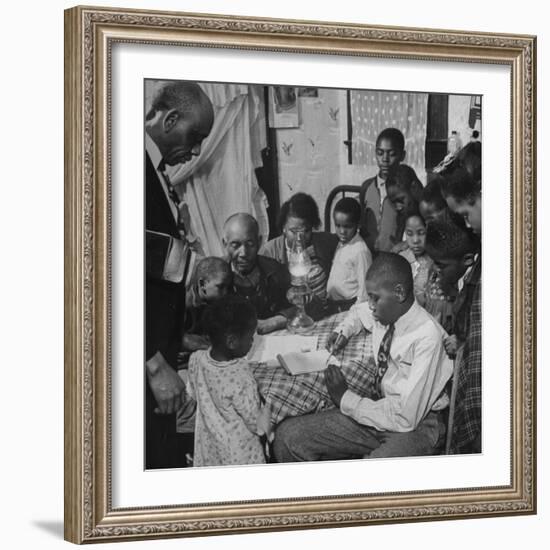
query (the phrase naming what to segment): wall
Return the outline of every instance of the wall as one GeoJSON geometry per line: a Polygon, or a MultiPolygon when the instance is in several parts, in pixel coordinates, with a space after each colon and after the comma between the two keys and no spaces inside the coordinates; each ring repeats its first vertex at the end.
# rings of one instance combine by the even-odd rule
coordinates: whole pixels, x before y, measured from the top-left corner
{"type": "MultiPolygon", "coordinates": [[[[346,90],[318,88],[318,98],[298,97],[299,127],[276,129],[279,182],[279,191],[281,204],[297,192],[304,192],[313,196],[318,204],[322,220],[328,194],[336,185],[360,185],[366,179],[376,174],[378,170],[374,155],[368,164],[348,163],[348,149],[344,143],[347,138],[347,109],[346,90]]],[[[465,145],[470,139],[472,130],[468,126],[471,96],[449,95],[448,110],[448,123],[449,133],[455,129],[465,145]]],[[[413,162],[413,166],[422,182],[427,181],[423,154],[419,162],[413,162]]],[[[408,151],[406,162],[411,164],[412,152],[408,151]]],[[[354,133],[354,140],[358,140],[354,133]]]]}
{"type": "MultiPolygon", "coordinates": [[[[62,539],[63,497],[62,483],[63,291],[63,162],[63,30],[62,9],[77,2],[8,2],[3,7],[2,74],[13,84],[2,86],[3,130],[0,136],[3,159],[2,196],[0,216],[2,227],[2,268],[0,272],[2,314],[2,394],[0,416],[2,424],[2,446],[0,471],[2,534],[3,548],[54,550],[70,548],[62,539]]],[[[267,550],[284,548],[349,549],[361,548],[423,550],[434,546],[452,550],[487,548],[510,550],[519,548],[540,549],[547,547],[550,530],[550,492],[541,490],[547,484],[550,441],[548,426],[550,404],[544,397],[550,389],[547,365],[550,352],[548,308],[549,252],[550,221],[543,214],[550,206],[549,173],[544,154],[550,145],[550,122],[548,102],[543,100],[550,92],[549,76],[550,38],[544,4],[533,0],[499,5],[497,18],[493,3],[465,0],[451,9],[437,1],[394,0],[391,5],[341,0],[336,3],[303,3],[287,0],[263,4],[249,0],[161,0],[97,0],[97,4],[119,6],[333,21],[347,21],[377,24],[539,34],[538,112],[539,146],[539,272],[538,308],[539,324],[538,354],[539,422],[539,515],[534,516],[350,528],[137,543],[99,546],[103,549],[258,549],[267,550]]]]}
{"type": "MultiPolygon", "coordinates": [[[[469,125],[469,120],[471,96],[451,95],[449,97],[449,106],[448,121],[449,135],[454,129],[460,137],[463,145],[464,145],[470,141],[472,130],[469,125]]],[[[479,122],[475,125],[475,129],[481,130],[479,122]]]]}
{"type": "Polygon", "coordinates": [[[279,188],[281,204],[297,192],[306,192],[314,197],[319,207],[322,220],[326,196],[332,188],[342,183],[340,176],[343,167],[347,162],[347,149],[343,142],[347,138],[346,109],[346,91],[340,90],[318,88],[318,98],[299,98],[300,128],[280,129],[276,131],[279,178],[279,188]]]}

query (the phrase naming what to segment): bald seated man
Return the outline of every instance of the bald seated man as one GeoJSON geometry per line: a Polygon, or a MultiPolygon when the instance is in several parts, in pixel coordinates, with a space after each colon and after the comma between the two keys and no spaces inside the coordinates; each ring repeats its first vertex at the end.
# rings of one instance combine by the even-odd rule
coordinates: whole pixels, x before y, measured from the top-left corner
{"type": "Polygon", "coordinates": [[[234,289],[237,294],[246,298],[254,304],[258,317],[258,334],[266,334],[285,327],[288,317],[294,312],[294,308],[288,303],[286,295],[290,285],[290,276],[287,268],[274,259],[258,254],[261,243],[258,223],[254,217],[246,213],[238,213],[229,217],[223,227],[223,244],[227,260],[231,265],[234,278],[234,289]]]}
{"type": "Polygon", "coordinates": [[[181,333],[181,325],[185,310],[185,270],[190,260],[184,237],[186,231],[179,223],[179,198],[166,171],[167,167],[185,163],[200,154],[202,141],[210,134],[214,119],[212,103],[197,83],[181,81],[161,81],[156,88],[145,121],[146,255],[146,302],[145,306],[146,328],[146,469],[181,467],[179,458],[186,455],[177,445],[175,413],[184,401],[184,384],[176,372],[181,333]],[[167,250],[182,251],[170,264],[180,276],[178,281],[165,275],[164,266],[168,263],[167,250]]]}

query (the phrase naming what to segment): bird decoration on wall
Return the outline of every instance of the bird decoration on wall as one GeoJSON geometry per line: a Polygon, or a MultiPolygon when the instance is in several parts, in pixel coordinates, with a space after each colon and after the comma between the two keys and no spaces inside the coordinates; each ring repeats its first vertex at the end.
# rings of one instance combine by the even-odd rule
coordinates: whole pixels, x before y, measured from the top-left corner
{"type": "Polygon", "coordinates": [[[294,144],[292,142],[288,143],[284,142],[282,144],[283,151],[287,157],[291,155],[291,151],[293,147],[294,144]]]}

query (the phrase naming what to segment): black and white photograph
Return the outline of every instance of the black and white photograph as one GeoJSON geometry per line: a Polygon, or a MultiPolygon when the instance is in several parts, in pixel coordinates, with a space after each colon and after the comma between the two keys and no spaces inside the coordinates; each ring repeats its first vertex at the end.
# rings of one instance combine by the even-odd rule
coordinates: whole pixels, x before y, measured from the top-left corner
{"type": "Polygon", "coordinates": [[[144,83],[145,307],[145,469],[354,460],[482,453],[481,187],[483,99],[481,95],[298,86],[179,80],[146,79],[144,83]]]}

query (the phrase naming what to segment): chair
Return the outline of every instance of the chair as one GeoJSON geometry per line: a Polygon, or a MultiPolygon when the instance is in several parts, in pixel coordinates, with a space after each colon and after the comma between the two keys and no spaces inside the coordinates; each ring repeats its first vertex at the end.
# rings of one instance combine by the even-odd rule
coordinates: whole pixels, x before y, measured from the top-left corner
{"type": "Polygon", "coordinates": [[[331,224],[332,212],[335,202],[341,198],[345,197],[347,193],[355,194],[359,197],[361,190],[361,186],[357,185],[339,185],[332,189],[329,194],[326,201],[325,205],[324,220],[324,225],[325,231],[330,232],[331,228],[331,224]]]}
{"type": "Polygon", "coordinates": [[[454,362],[451,390],[447,428],[445,450],[445,454],[450,454],[450,450],[452,441],[452,434],[454,423],[454,416],[456,403],[457,383],[461,365],[464,345],[463,345],[458,348],[454,362]]]}

